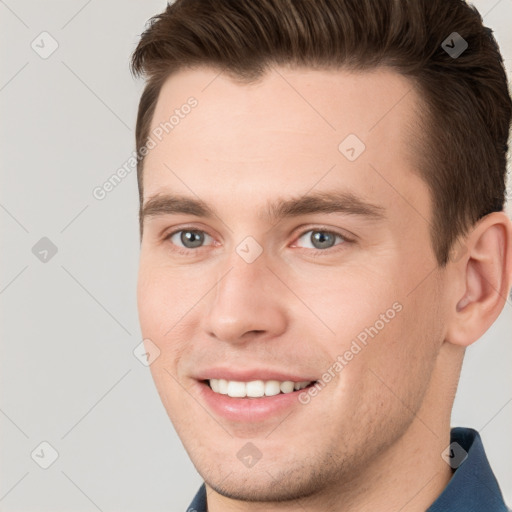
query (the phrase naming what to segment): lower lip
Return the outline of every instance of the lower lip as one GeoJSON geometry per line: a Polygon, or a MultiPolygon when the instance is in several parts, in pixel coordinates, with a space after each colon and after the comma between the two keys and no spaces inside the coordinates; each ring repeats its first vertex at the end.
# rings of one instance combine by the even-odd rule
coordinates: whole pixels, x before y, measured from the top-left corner
{"type": "Polygon", "coordinates": [[[263,421],[285,411],[293,406],[302,405],[298,398],[300,393],[308,390],[313,384],[303,389],[288,393],[281,393],[277,395],[258,398],[234,398],[227,395],[216,393],[203,381],[198,381],[200,394],[211,410],[230,421],[239,422],[258,422],[263,421]]]}

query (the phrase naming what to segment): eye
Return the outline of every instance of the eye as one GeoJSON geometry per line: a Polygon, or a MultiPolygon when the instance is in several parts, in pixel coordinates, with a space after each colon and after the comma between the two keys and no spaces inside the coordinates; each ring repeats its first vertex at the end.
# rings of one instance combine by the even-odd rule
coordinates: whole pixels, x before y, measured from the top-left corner
{"type": "Polygon", "coordinates": [[[309,230],[301,234],[297,241],[305,237],[306,242],[311,244],[311,246],[305,248],[316,249],[320,252],[324,252],[328,249],[332,249],[336,245],[341,245],[346,242],[349,241],[347,237],[339,233],[323,229],[315,229],[309,230]],[[337,239],[341,240],[341,243],[335,244],[336,240],[337,239]]]}
{"type": "MultiPolygon", "coordinates": [[[[186,250],[192,250],[201,247],[204,242],[206,238],[212,239],[212,237],[203,231],[199,230],[185,228],[185,229],[178,230],[171,233],[165,237],[165,240],[169,240],[175,245],[179,248],[182,248],[186,250]]],[[[185,250],[180,252],[186,252],[185,250]]]]}
{"type": "MultiPolygon", "coordinates": [[[[330,249],[336,250],[335,247],[353,241],[340,233],[331,230],[320,228],[308,230],[302,233],[297,239],[299,242],[304,237],[306,242],[306,249],[312,249],[312,254],[321,254],[326,253],[330,249]],[[336,243],[337,239],[341,242],[336,243]]],[[[195,252],[194,250],[203,248],[207,240],[213,241],[212,237],[202,230],[183,228],[182,229],[174,231],[163,238],[170,241],[175,248],[174,250],[179,253],[188,255],[195,252]]]]}

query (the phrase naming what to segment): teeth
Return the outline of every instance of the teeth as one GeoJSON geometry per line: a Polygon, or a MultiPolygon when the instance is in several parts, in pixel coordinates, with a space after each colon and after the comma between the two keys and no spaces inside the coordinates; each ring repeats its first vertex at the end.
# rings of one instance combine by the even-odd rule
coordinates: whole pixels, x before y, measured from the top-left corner
{"type": "Polygon", "coordinates": [[[209,379],[211,389],[215,392],[237,398],[245,398],[243,397],[256,398],[266,396],[273,396],[282,393],[288,393],[302,389],[309,385],[312,381],[304,381],[298,382],[286,381],[282,382],[274,380],[265,381],[261,380],[257,380],[248,382],[230,381],[223,379],[209,379]]]}
{"type": "Polygon", "coordinates": [[[244,393],[244,396],[257,397],[263,397],[265,394],[265,384],[263,381],[259,380],[260,381],[254,381],[248,382],[245,384],[245,388],[246,396],[244,393]]]}
{"type": "Polygon", "coordinates": [[[280,383],[280,392],[285,393],[289,393],[294,391],[294,383],[291,381],[285,381],[280,383]]]}
{"type": "Polygon", "coordinates": [[[228,383],[227,392],[228,396],[233,397],[242,397],[246,396],[246,387],[244,383],[235,381],[229,381],[228,383]]]}

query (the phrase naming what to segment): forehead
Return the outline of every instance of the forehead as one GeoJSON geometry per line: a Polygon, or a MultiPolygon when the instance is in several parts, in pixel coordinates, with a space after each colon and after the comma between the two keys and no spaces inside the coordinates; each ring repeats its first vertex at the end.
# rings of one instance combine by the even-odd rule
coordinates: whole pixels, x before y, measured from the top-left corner
{"type": "MultiPolygon", "coordinates": [[[[213,149],[216,157],[224,147],[216,145],[223,136],[237,134],[250,137],[258,134],[255,144],[265,135],[261,130],[291,130],[296,135],[302,134],[316,144],[327,136],[326,143],[335,142],[348,133],[354,133],[366,141],[394,139],[397,144],[410,133],[406,124],[414,124],[417,119],[415,108],[419,98],[410,80],[387,68],[378,68],[362,72],[352,72],[344,70],[314,70],[307,68],[273,68],[253,83],[244,83],[234,80],[216,68],[202,68],[181,70],[170,76],[161,88],[151,125],[151,131],[168,123],[173,114],[179,114],[191,97],[196,100],[197,106],[190,110],[190,115],[175,117],[167,131],[172,131],[177,144],[181,143],[180,132],[186,137],[192,130],[198,134],[207,133],[211,136],[206,140],[196,142],[196,147],[206,153],[207,149],[213,149]],[[218,130],[214,141],[211,130],[218,130]]],[[[228,146],[232,154],[239,148],[235,143],[228,146]]],[[[244,148],[243,159],[247,159],[250,148],[244,148]]]]}
{"type": "MultiPolygon", "coordinates": [[[[419,98],[411,82],[403,76],[385,68],[362,72],[281,67],[272,69],[256,82],[249,84],[237,82],[216,69],[204,68],[182,70],[169,77],[162,87],[151,124],[150,135],[156,143],[145,159],[144,184],[144,200],[165,190],[212,196],[225,200],[239,195],[255,200],[259,197],[302,193],[315,187],[325,190],[332,186],[342,185],[350,191],[373,200],[380,196],[381,204],[391,205],[397,193],[416,202],[418,194],[428,195],[426,188],[415,172],[417,163],[412,143],[419,133],[417,125],[419,98]]],[[[423,198],[425,216],[428,210],[428,198],[423,198]]]]}

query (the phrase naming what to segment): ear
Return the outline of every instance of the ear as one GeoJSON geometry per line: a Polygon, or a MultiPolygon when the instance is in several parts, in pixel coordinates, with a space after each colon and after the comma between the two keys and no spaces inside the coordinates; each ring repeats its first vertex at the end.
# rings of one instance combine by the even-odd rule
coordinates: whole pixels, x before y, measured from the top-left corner
{"type": "Polygon", "coordinates": [[[504,212],[494,212],[483,217],[474,227],[465,239],[465,248],[456,250],[457,261],[453,258],[448,264],[453,276],[453,292],[449,301],[450,310],[445,341],[457,345],[467,347],[481,337],[494,322],[501,312],[509,296],[512,280],[512,222],[504,212]]]}

